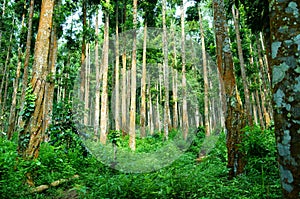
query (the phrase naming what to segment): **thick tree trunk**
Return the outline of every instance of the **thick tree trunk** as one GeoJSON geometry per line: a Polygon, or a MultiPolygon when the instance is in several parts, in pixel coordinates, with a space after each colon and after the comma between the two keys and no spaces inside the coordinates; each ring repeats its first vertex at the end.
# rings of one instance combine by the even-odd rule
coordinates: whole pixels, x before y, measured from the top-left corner
{"type": "Polygon", "coordinates": [[[45,125],[45,121],[43,119],[43,112],[44,114],[43,106],[46,98],[45,94],[45,90],[48,72],[48,60],[51,29],[52,27],[52,20],[54,5],[54,0],[44,0],[42,3],[39,26],[38,31],[35,47],[34,57],[33,72],[32,78],[30,84],[33,90],[33,94],[36,98],[34,104],[34,108],[33,112],[30,112],[30,117],[23,117],[24,121],[23,129],[19,135],[19,139],[18,152],[24,159],[28,159],[37,158],[39,153],[40,145],[43,139],[43,125],[45,125]]]}
{"type": "Polygon", "coordinates": [[[271,6],[270,24],[271,28],[271,52],[272,58],[270,64],[273,69],[272,73],[274,117],[276,142],[277,142],[278,159],[283,194],[283,198],[289,199],[299,198],[300,190],[300,133],[300,100],[299,96],[300,92],[300,65],[299,61],[300,47],[299,41],[300,37],[300,30],[299,26],[300,22],[300,15],[299,11],[300,5],[300,1],[282,0],[275,0],[271,6]]]}
{"type": "Polygon", "coordinates": [[[227,132],[227,139],[226,143],[227,147],[228,161],[227,167],[229,168],[229,179],[231,179],[242,172],[244,167],[243,154],[239,150],[238,145],[241,141],[242,136],[241,134],[241,130],[244,126],[244,120],[241,101],[239,95],[237,91],[234,72],[232,56],[230,48],[229,40],[227,30],[227,23],[225,15],[224,3],[223,0],[214,0],[213,3],[214,14],[214,18],[216,34],[216,44],[217,64],[220,75],[222,79],[223,84],[227,102],[225,124],[227,132]]]}
{"type": "MultiPolygon", "coordinates": [[[[48,72],[48,78],[46,84],[45,92],[45,96],[46,96],[43,110],[44,112],[43,119],[44,121],[43,132],[46,132],[51,123],[52,120],[53,102],[54,93],[55,81],[56,68],[55,68],[57,57],[58,45],[57,40],[57,36],[55,24],[54,24],[51,30],[50,43],[49,55],[48,72]]],[[[46,138],[47,137],[43,138],[46,139],[46,138]]]]}

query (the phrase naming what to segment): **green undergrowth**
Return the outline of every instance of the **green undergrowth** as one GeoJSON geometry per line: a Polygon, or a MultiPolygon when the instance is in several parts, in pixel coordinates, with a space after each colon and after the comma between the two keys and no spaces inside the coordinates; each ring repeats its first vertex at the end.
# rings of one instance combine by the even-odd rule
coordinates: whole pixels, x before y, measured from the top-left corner
{"type": "MultiPolygon", "coordinates": [[[[34,161],[25,161],[17,157],[16,148],[16,142],[0,138],[0,188],[0,194],[1,198],[127,198],[210,198],[214,199],[254,198],[281,198],[279,179],[276,161],[273,130],[262,131],[257,127],[252,128],[246,127],[244,131],[245,137],[241,147],[247,158],[247,165],[245,169],[245,173],[232,180],[227,179],[225,134],[221,133],[213,147],[201,162],[196,161],[199,151],[204,143],[204,131],[200,129],[188,150],[171,164],[156,171],[145,173],[124,173],[113,169],[103,164],[92,155],[85,152],[79,142],[80,139],[73,139],[77,142],[69,148],[61,142],[57,145],[49,143],[42,143],[39,158],[34,161]],[[79,178],[71,180],[55,187],[51,187],[40,193],[31,193],[24,176],[27,172],[31,173],[36,186],[47,184],[62,178],[66,179],[78,174],[79,178]]],[[[161,135],[144,139],[137,139],[137,151],[142,152],[161,147],[161,135]]],[[[120,138],[120,148],[129,140],[120,138]]]]}

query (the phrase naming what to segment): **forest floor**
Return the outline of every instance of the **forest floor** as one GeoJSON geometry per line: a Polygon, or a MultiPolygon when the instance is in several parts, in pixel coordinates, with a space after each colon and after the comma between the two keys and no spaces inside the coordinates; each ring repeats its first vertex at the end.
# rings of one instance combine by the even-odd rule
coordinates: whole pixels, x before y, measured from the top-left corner
{"type": "MultiPolygon", "coordinates": [[[[247,157],[247,165],[243,174],[231,180],[227,179],[225,134],[221,133],[213,149],[202,160],[197,159],[204,135],[198,135],[187,151],[171,164],[158,170],[144,173],[126,173],[113,169],[97,160],[93,155],[85,153],[79,144],[69,148],[64,145],[54,146],[49,143],[42,143],[39,158],[33,161],[24,161],[16,156],[17,141],[8,141],[4,138],[0,138],[0,150],[2,154],[0,158],[0,192],[1,198],[57,198],[61,199],[74,198],[163,198],[226,198],[230,199],[251,198],[281,198],[279,176],[276,161],[273,131],[262,131],[256,129],[246,132],[247,138],[244,147],[247,157]],[[31,173],[36,187],[43,185],[48,185],[47,189],[33,193],[33,188],[26,185],[26,179],[24,173],[31,173]],[[60,179],[68,179],[54,186],[50,184],[60,179]],[[72,179],[74,175],[78,176],[72,179]]],[[[146,151],[150,140],[161,144],[161,137],[139,140],[138,144],[143,146],[146,151]]],[[[125,138],[122,142],[127,142],[125,138]]]]}

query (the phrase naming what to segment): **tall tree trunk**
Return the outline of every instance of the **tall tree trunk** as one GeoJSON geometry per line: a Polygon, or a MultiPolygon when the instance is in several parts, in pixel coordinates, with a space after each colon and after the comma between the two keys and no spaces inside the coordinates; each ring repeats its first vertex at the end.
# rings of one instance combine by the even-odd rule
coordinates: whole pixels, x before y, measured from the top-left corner
{"type": "Polygon", "coordinates": [[[252,107],[253,115],[255,124],[259,124],[258,123],[257,108],[255,99],[254,94],[254,92],[251,93],[252,107]]]}
{"type": "Polygon", "coordinates": [[[84,125],[87,126],[89,125],[89,110],[90,112],[89,105],[89,90],[90,72],[89,74],[90,68],[90,52],[89,54],[90,49],[90,45],[88,42],[86,45],[86,53],[85,66],[84,89],[84,125]]]}
{"type": "Polygon", "coordinates": [[[177,88],[178,74],[177,69],[175,69],[177,66],[177,56],[176,43],[175,34],[175,30],[172,30],[172,36],[173,44],[172,42],[173,52],[173,60],[172,64],[173,68],[172,73],[172,89],[173,111],[173,128],[176,129],[178,128],[178,99],[177,88]]]}
{"type": "MultiPolygon", "coordinates": [[[[155,129],[159,132],[161,131],[161,127],[160,114],[159,98],[159,95],[156,95],[156,109],[155,107],[156,111],[156,119],[155,123],[156,125],[155,129]]],[[[156,85],[156,90],[158,90],[159,86],[157,82],[156,85]]]]}
{"type": "Polygon", "coordinates": [[[166,16],[166,0],[162,0],[162,13],[163,33],[163,53],[164,57],[163,62],[164,82],[164,126],[164,135],[166,140],[168,139],[169,129],[170,126],[169,121],[169,78],[168,59],[168,46],[167,35],[166,16]]]}
{"type": "Polygon", "coordinates": [[[133,41],[132,54],[131,77],[131,84],[130,111],[130,116],[129,135],[129,146],[133,152],[136,148],[135,138],[136,136],[135,128],[136,112],[136,39],[137,19],[137,0],[133,0],[133,41]]]}
{"type": "Polygon", "coordinates": [[[146,56],[147,38],[147,22],[145,22],[144,27],[144,31],[143,46],[142,65],[142,70],[141,89],[141,101],[140,120],[140,124],[141,126],[140,135],[142,138],[146,136],[146,128],[145,130],[146,122],[146,78],[146,56]]]}
{"type": "Polygon", "coordinates": [[[202,51],[203,69],[204,88],[204,117],[205,123],[204,121],[205,127],[205,132],[206,136],[210,136],[210,129],[209,112],[209,101],[208,96],[209,98],[208,87],[209,89],[208,81],[207,62],[205,44],[204,38],[204,34],[203,25],[202,27],[203,22],[200,10],[200,5],[198,5],[198,10],[199,22],[201,37],[202,51]]]}
{"type": "Polygon", "coordinates": [[[227,139],[226,143],[227,147],[228,161],[227,166],[229,169],[229,179],[231,179],[238,174],[242,173],[244,166],[243,158],[243,154],[239,150],[238,146],[241,141],[241,130],[244,126],[244,121],[242,109],[242,106],[239,95],[237,91],[234,72],[232,56],[230,48],[229,40],[227,30],[227,23],[225,13],[224,4],[223,0],[213,0],[214,18],[215,26],[216,42],[216,46],[217,64],[219,72],[223,82],[224,88],[226,95],[226,99],[227,105],[226,112],[225,124],[227,132],[227,139]]]}
{"type": "Polygon", "coordinates": [[[116,2],[116,32],[115,51],[115,128],[118,132],[121,128],[120,117],[120,98],[119,91],[120,93],[120,88],[119,83],[120,85],[119,70],[120,61],[119,56],[119,17],[119,13],[118,0],[116,2]]]}
{"type": "MultiPolygon", "coordinates": [[[[258,117],[259,123],[262,129],[266,128],[264,127],[264,123],[262,114],[261,109],[259,97],[257,89],[255,89],[252,93],[253,109],[254,116],[257,115],[258,115],[258,117]],[[255,107],[255,111],[254,109],[255,107]]],[[[253,66],[254,66],[253,52],[252,48],[252,44],[250,41],[250,65],[253,66]]],[[[254,77],[254,83],[256,83],[256,77],[254,77]]],[[[258,123],[256,118],[256,123],[258,123]]]]}
{"type": "MultiPolygon", "coordinates": [[[[18,91],[20,74],[21,70],[22,56],[21,43],[21,39],[20,42],[18,49],[18,62],[16,72],[16,76],[13,83],[13,88],[12,101],[11,105],[9,118],[8,125],[7,136],[9,140],[12,138],[14,130],[15,130],[16,113],[17,95],[18,91]]],[[[22,14],[22,19],[21,26],[23,29],[24,25],[25,17],[25,13],[22,14]]],[[[26,9],[26,2],[24,6],[24,12],[26,9]]]]}
{"type": "Polygon", "coordinates": [[[270,121],[270,116],[267,110],[266,105],[267,103],[265,94],[267,94],[267,88],[265,78],[266,77],[264,69],[263,60],[262,55],[260,42],[258,38],[256,38],[257,49],[259,61],[260,71],[263,92],[260,92],[261,96],[262,104],[261,102],[262,106],[263,113],[265,120],[265,124],[267,128],[270,124],[271,120],[270,121]]]}
{"type": "Polygon", "coordinates": [[[184,4],[182,0],[181,5],[181,45],[182,71],[182,96],[183,100],[182,109],[182,126],[183,136],[184,140],[188,140],[187,139],[189,127],[188,119],[187,100],[186,91],[187,93],[186,72],[186,65],[185,46],[185,30],[184,25],[185,27],[185,21],[184,17],[185,13],[184,8],[184,4]]]}
{"type": "Polygon", "coordinates": [[[271,70],[269,66],[269,63],[267,54],[268,52],[266,51],[264,39],[263,34],[264,33],[260,32],[260,40],[263,53],[264,61],[266,68],[268,80],[268,84],[271,84],[271,70]]]}
{"type": "Polygon", "coordinates": [[[271,68],[273,68],[272,75],[274,116],[276,141],[277,143],[278,159],[283,196],[283,198],[290,199],[299,198],[300,192],[300,133],[299,135],[300,129],[300,100],[299,96],[300,90],[300,65],[299,61],[300,47],[299,41],[300,37],[300,30],[299,26],[300,20],[300,15],[299,11],[300,5],[300,1],[282,0],[275,0],[271,6],[270,24],[271,28],[271,54],[271,68]]]}
{"type": "Polygon", "coordinates": [[[50,44],[48,66],[48,79],[46,83],[45,92],[45,96],[46,96],[44,104],[44,109],[43,107],[44,114],[43,118],[45,122],[44,121],[43,131],[46,132],[52,120],[53,102],[54,91],[55,83],[55,78],[56,70],[55,66],[56,64],[58,47],[57,40],[56,24],[53,24],[51,31],[50,40],[50,44]]]}
{"type": "MultiPolygon", "coordinates": [[[[128,99],[126,97],[126,93],[127,89],[126,84],[127,79],[126,68],[126,63],[127,59],[126,52],[126,35],[127,34],[123,34],[122,41],[123,48],[122,57],[122,67],[121,72],[122,78],[121,97],[121,110],[122,114],[121,118],[122,128],[122,136],[126,136],[124,135],[128,134],[127,117],[128,110],[127,107],[127,103],[128,99]]],[[[123,0],[122,15],[122,32],[124,33],[126,27],[124,22],[126,21],[126,0],[123,0]]]]}
{"type": "MultiPolygon", "coordinates": [[[[6,9],[6,0],[3,0],[2,7],[2,14],[1,12],[2,17],[4,17],[6,9]]],[[[2,30],[0,30],[0,48],[1,50],[2,38],[2,30]]],[[[0,22],[1,27],[3,25],[1,23],[3,22],[0,22]]],[[[1,71],[2,73],[2,70],[1,71]]]]}
{"type": "MultiPolygon", "coordinates": [[[[85,80],[86,64],[86,36],[87,18],[87,4],[86,0],[82,0],[82,9],[83,15],[82,19],[83,31],[82,41],[81,50],[81,61],[80,78],[80,100],[82,103],[84,102],[85,88],[85,80]]],[[[82,120],[83,124],[84,122],[84,117],[82,120]]],[[[84,104],[81,105],[85,108],[84,104]]],[[[85,115],[85,109],[83,114],[85,115]]]]}
{"type": "Polygon", "coordinates": [[[148,82],[148,86],[147,90],[148,100],[149,98],[148,102],[149,106],[148,104],[148,113],[149,111],[148,118],[148,123],[150,134],[151,135],[153,135],[154,131],[153,115],[153,108],[152,97],[150,87],[151,89],[150,79],[149,77],[148,82]]]}
{"type": "Polygon", "coordinates": [[[95,98],[95,102],[94,121],[94,140],[98,140],[99,136],[99,128],[100,110],[100,70],[99,57],[98,59],[99,53],[98,41],[99,39],[99,26],[98,28],[99,19],[98,8],[96,12],[95,25],[95,34],[96,38],[95,43],[95,69],[96,81],[95,98]]]}
{"type": "MultiPolygon", "coordinates": [[[[128,133],[127,124],[127,102],[126,93],[127,89],[126,84],[127,79],[126,70],[126,52],[125,48],[127,47],[124,47],[122,57],[122,69],[121,74],[122,72],[122,90],[121,88],[122,96],[121,108],[122,114],[122,135],[124,136],[128,133]]],[[[123,40],[125,40],[124,37],[123,40]]]]}
{"type": "MultiPolygon", "coordinates": [[[[19,139],[18,152],[24,159],[28,159],[37,158],[39,153],[40,145],[43,139],[43,126],[45,122],[43,119],[43,112],[44,114],[43,105],[45,100],[47,96],[45,96],[45,90],[48,72],[48,59],[50,43],[50,39],[52,24],[52,20],[54,5],[54,0],[45,0],[42,2],[41,11],[39,25],[35,47],[33,69],[33,73],[32,78],[30,84],[32,88],[32,93],[36,98],[34,102],[34,110],[31,112],[29,117],[23,116],[24,124],[22,129],[19,135],[19,139]]],[[[27,107],[24,112],[29,111],[27,107]]]]}
{"type": "Polygon", "coordinates": [[[234,21],[236,36],[237,41],[238,55],[240,64],[242,79],[244,91],[245,101],[245,110],[247,118],[247,122],[249,126],[253,126],[253,122],[251,112],[250,96],[249,92],[247,79],[245,66],[244,61],[243,53],[242,49],[242,45],[240,36],[239,17],[239,10],[233,6],[232,7],[232,12],[234,21]]]}
{"type": "MultiPolygon", "coordinates": [[[[109,39],[109,14],[107,10],[104,15],[105,15],[104,34],[103,53],[103,58],[102,83],[103,87],[102,88],[101,103],[100,132],[100,141],[102,144],[106,144],[108,128],[108,101],[108,67],[109,39]]],[[[108,4],[109,6],[110,1],[106,0],[106,4],[108,4]]]]}
{"type": "MultiPolygon", "coordinates": [[[[22,86],[21,98],[20,99],[21,105],[20,110],[23,110],[24,106],[25,99],[25,95],[28,83],[28,68],[30,60],[31,43],[32,35],[32,24],[34,8],[34,0],[31,0],[30,3],[29,11],[28,24],[28,28],[26,44],[25,57],[23,73],[22,86]]],[[[18,124],[20,124],[21,119],[21,115],[18,120],[18,124]]]]}
{"type": "MultiPolygon", "coordinates": [[[[7,47],[6,57],[4,65],[4,71],[5,79],[4,77],[1,83],[0,90],[1,97],[0,95],[0,115],[5,115],[5,110],[7,107],[6,108],[7,93],[9,78],[9,74],[10,74],[9,70],[10,56],[12,48],[12,46],[13,30],[10,35],[8,49],[7,47]],[[3,102],[2,100],[3,97],[3,102]]],[[[2,123],[0,127],[1,132],[3,132],[5,127],[3,123],[2,123]]],[[[14,22],[15,20],[13,18],[12,27],[13,29],[14,27],[14,22]]]]}

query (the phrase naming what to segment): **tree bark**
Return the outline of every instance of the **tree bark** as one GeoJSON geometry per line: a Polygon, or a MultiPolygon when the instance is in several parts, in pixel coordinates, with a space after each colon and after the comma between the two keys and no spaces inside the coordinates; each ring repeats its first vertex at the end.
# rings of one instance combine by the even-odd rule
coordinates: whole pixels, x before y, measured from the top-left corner
{"type": "Polygon", "coordinates": [[[260,71],[262,87],[263,91],[261,93],[260,91],[261,97],[261,101],[262,101],[261,105],[263,113],[265,120],[265,125],[266,127],[270,126],[270,122],[271,122],[269,113],[268,112],[266,106],[267,103],[265,94],[268,94],[267,89],[265,78],[266,76],[264,69],[263,60],[262,55],[260,42],[258,38],[256,38],[257,49],[259,61],[260,71]]]}
{"type": "Polygon", "coordinates": [[[239,10],[233,6],[232,8],[232,12],[234,21],[236,36],[237,41],[238,55],[240,64],[242,79],[244,91],[245,103],[245,110],[247,118],[247,123],[249,126],[253,126],[253,121],[251,113],[250,96],[248,86],[247,78],[246,74],[246,70],[244,62],[243,52],[242,47],[240,35],[239,18],[239,10]]]}
{"type": "Polygon", "coordinates": [[[166,0],[162,0],[162,13],[163,33],[163,53],[164,57],[163,60],[163,64],[164,84],[164,136],[167,141],[168,139],[169,129],[170,125],[169,120],[169,78],[168,59],[168,44],[167,35],[166,16],[166,0]]]}
{"type": "Polygon", "coordinates": [[[98,8],[96,12],[95,27],[95,34],[96,38],[95,43],[95,71],[96,79],[95,98],[95,103],[94,122],[94,140],[98,140],[99,136],[99,128],[100,110],[100,70],[99,57],[98,59],[99,53],[99,48],[98,44],[99,36],[99,26],[98,28],[99,19],[98,8]]]}
{"type": "Polygon", "coordinates": [[[239,150],[238,145],[241,141],[242,136],[241,134],[241,130],[244,126],[244,120],[241,101],[239,95],[237,91],[234,72],[233,65],[232,55],[230,47],[228,35],[227,30],[227,23],[225,13],[224,4],[223,0],[214,0],[213,2],[214,16],[216,40],[216,46],[217,64],[219,72],[224,86],[224,90],[226,95],[226,103],[227,101],[225,124],[227,132],[227,142],[226,140],[228,161],[227,166],[229,169],[229,179],[231,179],[242,172],[245,164],[243,161],[243,154],[239,150]]]}
{"type": "Polygon", "coordinates": [[[119,65],[120,65],[119,52],[119,13],[118,0],[116,2],[116,32],[115,51],[115,130],[119,131],[121,129],[120,116],[120,93],[119,95],[120,90],[119,65]]]}
{"type": "Polygon", "coordinates": [[[182,0],[181,5],[181,47],[182,65],[182,96],[183,100],[182,109],[182,126],[183,136],[184,140],[187,140],[188,132],[189,128],[187,106],[186,85],[186,65],[185,46],[185,27],[184,29],[185,24],[184,15],[185,14],[183,2],[182,0]]]}
{"type": "Polygon", "coordinates": [[[135,125],[136,115],[136,40],[137,20],[137,0],[133,0],[133,41],[132,54],[131,77],[131,94],[130,101],[130,116],[129,135],[129,146],[133,152],[136,148],[135,138],[136,136],[136,129],[135,125]]]}
{"type": "Polygon", "coordinates": [[[146,85],[146,56],[147,38],[147,22],[145,22],[144,27],[144,31],[143,46],[142,65],[142,70],[141,89],[141,102],[140,119],[140,123],[141,127],[140,128],[140,135],[142,138],[146,136],[146,128],[145,130],[146,124],[146,85]]]}
{"type": "MultiPolygon", "coordinates": [[[[55,84],[55,79],[56,69],[55,65],[56,65],[58,46],[57,40],[56,24],[53,24],[52,26],[50,38],[49,60],[48,67],[48,78],[46,82],[45,95],[46,96],[43,110],[44,112],[43,118],[44,122],[43,131],[46,132],[51,123],[52,119],[53,104],[53,100],[55,84]]],[[[43,138],[47,140],[47,136],[43,138]]]]}
{"type": "Polygon", "coordinates": [[[300,133],[299,135],[300,129],[300,100],[299,96],[300,92],[300,65],[299,61],[300,47],[299,38],[300,40],[300,30],[299,26],[300,22],[299,10],[300,6],[300,1],[282,0],[274,0],[271,5],[270,25],[271,27],[271,53],[271,60],[272,76],[274,116],[275,128],[275,133],[277,146],[281,185],[282,185],[283,198],[289,199],[299,198],[300,190],[300,133]]]}
{"type": "MultiPolygon", "coordinates": [[[[18,49],[18,62],[16,72],[16,76],[13,83],[13,88],[12,101],[11,105],[9,118],[8,125],[7,136],[9,140],[12,138],[14,130],[15,130],[16,112],[17,96],[19,84],[19,80],[21,71],[22,53],[21,46],[21,40],[18,49]]],[[[25,13],[22,14],[22,20],[21,25],[22,29],[24,27],[25,13]]],[[[24,10],[26,10],[26,3],[24,6],[24,10]]]]}
{"type": "Polygon", "coordinates": [[[30,113],[30,117],[27,118],[23,117],[24,121],[23,130],[20,131],[19,137],[18,152],[24,159],[28,159],[37,158],[39,153],[40,145],[43,139],[43,126],[45,122],[43,119],[43,105],[47,96],[45,96],[45,90],[48,72],[48,60],[51,29],[52,27],[52,20],[54,5],[54,0],[44,0],[42,3],[41,10],[39,26],[35,46],[34,58],[33,69],[33,73],[32,78],[30,84],[33,90],[33,94],[36,98],[34,105],[34,110],[30,113]]]}
{"type": "MultiPolygon", "coordinates": [[[[108,128],[108,117],[108,89],[108,65],[109,37],[109,14],[107,10],[104,15],[105,15],[104,34],[103,53],[103,65],[102,76],[102,80],[103,88],[102,86],[101,104],[101,108],[100,127],[100,141],[102,144],[106,144],[108,128]]],[[[108,4],[109,6],[110,1],[106,0],[106,4],[108,4]]]]}
{"type": "Polygon", "coordinates": [[[206,136],[210,136],[210,130],[209,111],[209,98],[208,100],[209,95],[208,90],[209,88],[208,81],[207,62],[205,45],[204,36],[204,32],[202,24],[203,23],[201,14],[200,9],[200,5],[198,5],[198,10],[199,22],[201,38],[202,50],[203,69],[204,88],[204,116],[205,132],[206,136]]]}

